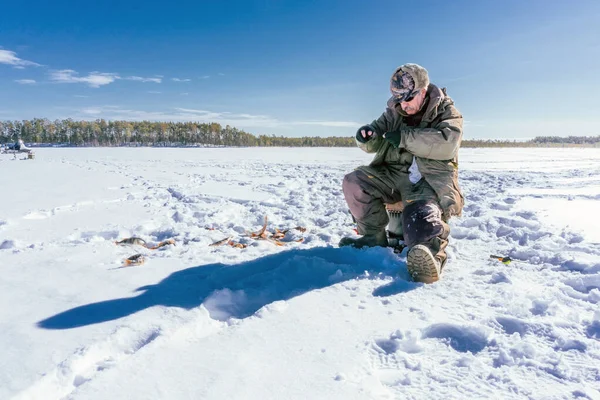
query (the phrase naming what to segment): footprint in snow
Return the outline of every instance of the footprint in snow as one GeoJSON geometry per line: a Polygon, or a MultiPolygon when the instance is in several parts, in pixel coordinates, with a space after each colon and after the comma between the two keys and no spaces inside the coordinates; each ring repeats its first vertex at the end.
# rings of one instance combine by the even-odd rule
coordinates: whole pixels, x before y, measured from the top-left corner
{"type": "Polygon", "coordinates": [[[467,218],[465,219],[460,221],[460,226],[467,228],[474,228],[479,227],[482,222],[480,219],[474,218],[467,218]]]}
{"type": "Polygon", "coordinates": [[[508,284],[512,283],[512,282],[505,272],[501,271],[499,272],[494,272],[491,277],[489,283],[491,284],[508,283],[508,284]]]}
{"type": "Polygon", "coordinates": [[[505,204],[499,203],[493,203],[490,205],[491,209],[505,211],[509,211],[512,207],[513,206],[505,204]]]}
{"type": "Polygon", "coordinates": [[[440,394],[434,396],[429,383],[452,383],[453,387],[460,386],[463,391],[471,392],[477,398],[489,398],[493,396],[492,388],[481,387],[474,390],[469,383],[463,383],[460,369],[455,366],[469,366],[472,360],[472,355],[460,356],[455,363],[444,363],[432,362],[421,354],[425,349],[421,340],[428,337],[440,338],[450,341],[450,345],[457,348],[462,352],[483,349],[487,343],[487,335],[476,328],[447,324],[437,324],[429,327],[422,334],[418,330],[400,331],[393,332],[389,337],[377,339],[370,343],[368,350],[371,361],[373,372],[369,377],[375,377],[383,387],[390,391],[390,398],[421,398],[444,397],[440,394]]]}
{"type": "Polygon", "coordinates": [[[54,371],[45,374],[30,386],[20,393],[19,398],[62,398],[66,397],[83,384],[92,380],[97,374],[110,368],[139,351],[161,336],[161,328],[154,327],[138,330],[128,327],[121,327],[104,340],[79,349],[57,365],[54,371]]]}
{"type": "Polygon", "coordinates": [[[543,300],[536,299],[532,301],[532,308],[531,306],[530,311],[533,315],[540,316],[549,315],[553,315],[553,309],[551,313],[550,307],[551,303],[552,302],[543,300]]]}
{"type": "Polygon", "coordinates": [[[528,220],[537,219],[536,215],[534,212],[530,211],[519,211],[521,212],[517,212],[516,215],[524,219],[528,220]]]}
{"type": "Polygon", "coordinates": [[[375,371],[374,375],[383,386],[394,392],[401,392],[403,387],[413,384],[408,375],[413,371],[422,371],[421,361],[408,359],[405,353],[416,353],[422,350],[415,335],[408,335],[398,330],[386,338],[376,339],[368,345],[368,353],[371,360],[372,367],[375,371]]]}
{"type": "Polygon", "coordinates": [[[6,250],[13,249],[17,247],[17,245],[16,241],[12,240],[5,240],[1,242],[0,243],[0,250],[6,250]]]}
{"type": "Polygon", "coordinates": [[[514,228],[524,228],[536,231],[540,229],[540,223],[535,221],[529,221],[529,219],[518,218],[514,218],[498,217],[498,222],[503,226],[514,228]]]}
{"type": "Polygon", "coordinates": [[[504,332],[510,335],[517,333],[521,336],[523,336],[527,333],[529,329],[527,324],[523,321],[519,319],[510,317],[496,317],[496,321],[502,328],[504,332]]]}
{"type": "Polygon", "coordinates": [[[459,239],[476,240],[481,238],[481,234],[479,230],[477,230],[470,228],[465,228],[460,226],[452,227],[451,233],[451,237],[455,239],[459,239]]]}
{"type": "Polygon", "coordinates": [[[397,330],[391,334],[388,338],[375,339],[373,345],[373,349],[381,354],[390,355],[399,352],[410,354],[419,353],[423,351],[423,347],[420,343],[420,339],[417,333],[413,331],[408,331],[405,333],[400,330],[397,330]]]}
{"type": "Polygon", "coordinates": [[[427,327],[422,333],[422,338],[426,339],[431,338],[440,339],[456,351],[465,353],[468,352],[475,354],[481,351],[487,347],[489,343],[488,339],[489,335],[483,328],[471,326],[464,326],[448,323],[438,323],[427,327]]]}
{"type": "Polygon", "coordinates": [[[597,274],[593,275],[586,275],[566,280],[564,283],[577,291],[581,293],[588,294],[596,289],[600,290],[600,275],[597,274]]]}
{"type": "Polygon", "coordinates": [[[594,320],[587,326],[586,331],[587,336],[592,339],[600,339],[600,320],[594,320]]]}

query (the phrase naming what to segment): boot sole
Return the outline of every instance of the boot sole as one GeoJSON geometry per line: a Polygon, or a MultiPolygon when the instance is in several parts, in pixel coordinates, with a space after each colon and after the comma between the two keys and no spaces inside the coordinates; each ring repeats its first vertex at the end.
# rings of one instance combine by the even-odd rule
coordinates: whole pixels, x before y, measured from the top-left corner
{"type": "Polygon", "coordinates": [[[407,260],[407,268],[409,274],[415,282],[430,283],[438,281],[440,277],[440,271],[437,262],[427,247],[420,245],[416,245],[408,251],[407,260]]]}

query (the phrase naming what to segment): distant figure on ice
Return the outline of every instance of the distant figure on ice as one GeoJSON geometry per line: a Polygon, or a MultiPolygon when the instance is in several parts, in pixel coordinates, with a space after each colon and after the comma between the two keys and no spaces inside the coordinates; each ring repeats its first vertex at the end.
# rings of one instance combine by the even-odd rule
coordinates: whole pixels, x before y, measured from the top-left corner
{"type": "Polygon", "coordinates": [[[17,154],[22,153],[27,153],[27,159],[35,159],[35,154],[31,148],[26,147],[22,139],[18,139],[14,144],[10,144],[0,148],[0,153],[13,154],[16,160],[17,154]]]}
{"type": "Polygon", "coordinates": [[[344,237],[338,245],[358,247],[388,246],[387,227],[391,238],[403,237],[405,244],[408,248],[407,263],[408,272],[415,281],[429,283],[437,281],[447,260],[445,249],[448,244],[449,227],[446,223],[452,215],[461,215],[464,199],[458,184],[458,166],[457,157],[462,138],[463,118],[444,88],[440,88],[430,83],[427,70],[416,64],[405,64],[395,70],[390,81],[391,97],[383,114],[369,125],[362,126],[356,133],[357,146],[368,153],[376,153],[369,166],[362,166],[345,176],[343,183],[343,192],[351,213],[356,222],[360,238],[344,237]]]}
{"type": "Polygon", "coordinates": [[[19,138],[15,143],[11,145],[7,145],[7,149],[10,150],[12,150],[18,152],[24,151],[25,152],[32,150],[26,147],[22,139],[19,138]]]}
{"type": "Polygon", "coordinates": [[[33,150],[25,146],[24,142],[22,139],[18,139],[13,146],[13,150],[17,151],[18,152],[28,153],[32,151],[33,150]]]}

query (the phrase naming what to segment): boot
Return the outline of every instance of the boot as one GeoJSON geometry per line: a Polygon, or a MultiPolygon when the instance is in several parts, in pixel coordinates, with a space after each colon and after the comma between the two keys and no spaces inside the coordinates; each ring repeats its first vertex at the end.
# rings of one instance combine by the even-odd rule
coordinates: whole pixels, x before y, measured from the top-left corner
{"type": "Polygon", "coordinates": [[[400,211],[390,210],[390,206],[386,205],[389,221],[387,227],[388,242],[388,246],[393,248],[395,253],[401,253],[406,246],[404,242],[403,230],[402,225],[402,212],[400,211]]]}
{"type": "Polygon", "coordinates": [[[409,274],[415,282],[430,283],[438,281],[441,274],[441,264],[437,258],[433,256],[429,248],[423,245],[419,244],[410,249],[407,256],[407,267],[409,274]]]}
{"type": "Polygon", "coordinates": [[[388,242],[387,237],[385,229],[374,234],[368,234],[363,236],[359,238],[346,237],[342,238],[339,244],[340,247],[347,246],[352,246],[356,248],[369,247],[377,247],[375,246],[388,247],[388,242]]]}

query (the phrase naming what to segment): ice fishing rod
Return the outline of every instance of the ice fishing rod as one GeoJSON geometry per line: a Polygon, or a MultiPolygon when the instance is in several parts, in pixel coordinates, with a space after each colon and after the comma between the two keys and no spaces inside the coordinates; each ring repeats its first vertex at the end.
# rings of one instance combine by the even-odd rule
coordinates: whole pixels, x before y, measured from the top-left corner
{"type": "Polygon", "coordinates": [[[495,259],[496,259],[507,265],[510,264],[511,261],[513,261],[510,257],[506,257],[494,255],[490,255],[490,258],[495,259]]]}

